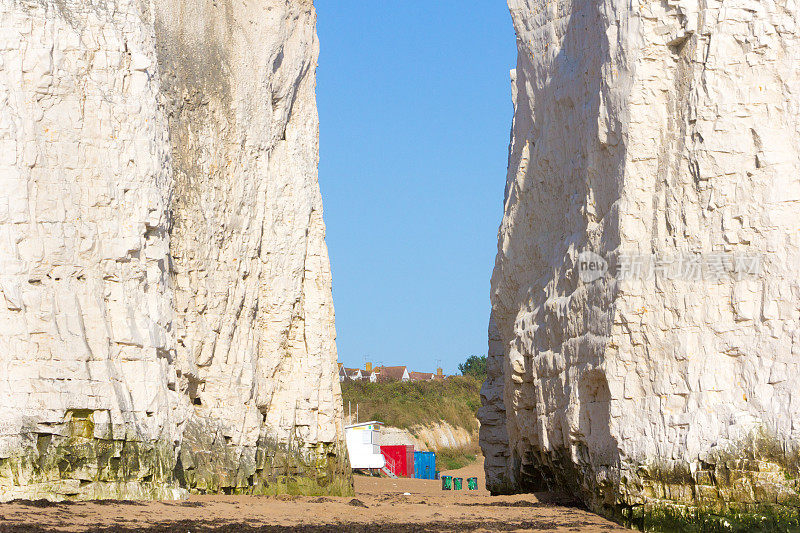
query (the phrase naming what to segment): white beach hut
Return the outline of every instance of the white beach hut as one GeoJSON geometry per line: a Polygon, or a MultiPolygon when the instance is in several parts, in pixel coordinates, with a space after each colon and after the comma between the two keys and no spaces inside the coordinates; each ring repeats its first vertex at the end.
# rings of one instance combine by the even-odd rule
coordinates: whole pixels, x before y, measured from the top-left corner
{"type": "Polygon", "coordinates": [[[385,465],[385,460],[380,450],[380,431],[383,423],[375,421],[371,421],[362,423],[351,425],[345,427],[346,441],[350,463],[353,469],[382,469],[385,465]]]}

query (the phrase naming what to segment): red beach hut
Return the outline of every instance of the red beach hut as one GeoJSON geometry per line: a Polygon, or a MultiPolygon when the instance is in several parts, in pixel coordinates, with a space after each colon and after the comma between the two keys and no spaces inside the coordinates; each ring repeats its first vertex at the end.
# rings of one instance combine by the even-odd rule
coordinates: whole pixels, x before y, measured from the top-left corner
{"type": "Polygon", "coordinates": [[[410,445],[387,445],[380,447],[381,454],[386,458],[386,468],[393,472],[398,477],[414,477],[414,446],[410,445]]]}

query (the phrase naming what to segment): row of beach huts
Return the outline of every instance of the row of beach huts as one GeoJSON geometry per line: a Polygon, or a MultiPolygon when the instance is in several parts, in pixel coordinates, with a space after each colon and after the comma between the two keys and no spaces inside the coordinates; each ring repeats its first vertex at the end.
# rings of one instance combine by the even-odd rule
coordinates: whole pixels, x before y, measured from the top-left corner
{"type": "Polygon", "coordinates": [[[382,473],[390,477],[411,477],[421,479],[437,479],[436,462],[436,456],[434,452],[418,451],[411,445],[381,445],[381,430],[383,423],[375,421],[370,421],[351,425],[345,427],[347,448],[351,467],[355,470],[361,470],[382,473]]]}
{"type": "MultiPolygon", "coordinates": [[[[415,450],[413,445],[381,444],[381,431],[383,423],[376,421],[350,424],[345,427],[346,441],[351,467],[355,470],[378,472],[391,477],[410,477],[422,479],[437,479],[436,456],[434,452],[415,450]]],[[[339,382],[355,381],[378,382],[440,381],[446,378],[441,367],[434,373],[409,371],[406,366],[374,366],[367,361],[364,369],[346,367],[339,363],[339,382]]]]}

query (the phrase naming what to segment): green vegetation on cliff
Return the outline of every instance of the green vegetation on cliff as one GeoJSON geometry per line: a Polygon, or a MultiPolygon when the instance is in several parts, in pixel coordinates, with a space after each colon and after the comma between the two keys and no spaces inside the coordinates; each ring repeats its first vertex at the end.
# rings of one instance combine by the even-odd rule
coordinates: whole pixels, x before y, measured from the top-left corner
{"type": "Polygon", "coordinates": [[[458,365],[459,371],[465,376],[470,375],[481,381],[486,380],[487,370],[487,356],[481,356],[471,355],[465,362],[458,365]]]}
{"type": "Polygon", "coordinates": [[[353,495],[352,479],[346,453],[337,444],[321,443],[305,446],[295,443],[289,445],[262,438],[253,446],[231,446],[217,427],[190,422],[184,431],[182,443],[177,456],[174,442],[162,440],[147,440],[136,434],[115,434],[112,424],[98,422],[97,411],[86,409],[67,410],[64,424],[46,427],[50,434],[35,426],[28,427],[23,435],[33,446],[19,447],[6,457],[0,457],[0,501],[16,499],[80,500],[89,499],[174,499],[190,493],[209,494],[260,494],[353,495]]]}
{"type": "Polygon", "coordinates": [[[476,444],[471,447],[447,448],[436,451],[436,466],[437,470],[442,471],[456,470],[471,464],[476,461],[479,450],[476,444]]]}
{"type": "Polygon", "coordinates": [[[357,403],[360,421],[376,420],[390,426],[407,429],[415,425],[422,425],[444,421],[455,427],[462,427],[470,431],[477,431],[476,411],[480,406],[480,393],[481,381],[471,376],[453,376],[441,381],[423,382],[396,382],[372,383],[359,381],[342,383],[342,389],[345,412],[347,412],[349,401],[354,415],[357,403]]]}

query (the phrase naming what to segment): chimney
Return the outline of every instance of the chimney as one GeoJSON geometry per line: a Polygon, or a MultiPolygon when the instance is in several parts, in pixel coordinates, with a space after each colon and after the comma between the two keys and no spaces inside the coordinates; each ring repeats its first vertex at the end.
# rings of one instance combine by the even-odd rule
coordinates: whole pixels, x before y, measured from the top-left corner
{"type": "Polygon", "coordinates": [[[372,363],[370,362],[366,362],[365,365],[365,369],[367,372],[371,372],[372,370],[372,363]]]}
{"type": "Polygon", "coordinates": [[[440,366],[440,368],[437,368],[437,374],[438,376],[442,376],[443,374],[443,370],[440,366]]]}

